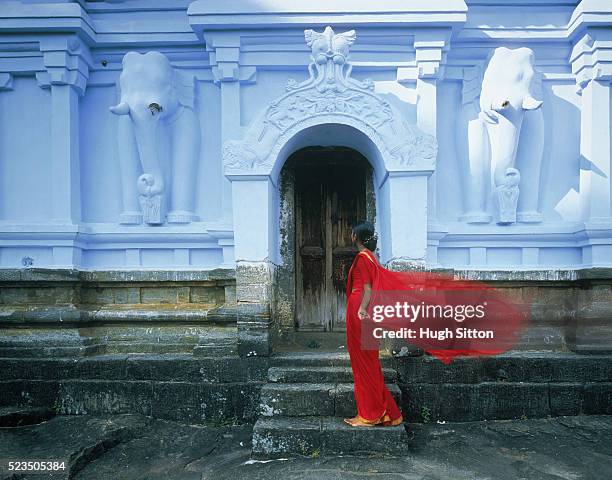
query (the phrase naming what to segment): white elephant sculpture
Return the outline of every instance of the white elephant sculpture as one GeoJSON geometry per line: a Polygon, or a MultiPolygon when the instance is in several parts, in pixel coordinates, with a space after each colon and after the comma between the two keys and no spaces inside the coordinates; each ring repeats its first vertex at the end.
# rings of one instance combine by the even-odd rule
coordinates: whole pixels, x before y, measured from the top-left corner
{"type": "Polygon", "coordinates": [[[120,104],[110,108],[111,112],[119,116],[118,134],[119,157],[121,166],[123,209],[120,220],[121,224],[137,224],[143,222],[153,225],[164,223],[165,217],[169,223],[188,223],[195,220],[194,207],[195,188],[201,143],[199,119],[191,107],[181,97],[183,87],[178,74],[172,67],[167,57],[159,52],[152,51],[145,54],[130,52],[123,57],[123,69],[119,79],[120,89],[120,104]],[[171,194],[166,198],[168,189],[171,194]]]}
{"type": "Polygon", "coordinates": [[[489,61],[483,76],[479,105],[480,111],[475,113],[473,104],[464,101],[459,132],[467,135],[467,147],[458,149],[465,166],[464,205],[465,213],[461,218],[469,223],[488,223],[491,218],[488,206],[498,207],[509,202],[495,197],[507,191],[508,177],[522,178],[520,193],[516,202],[518,212],[501,212],[495,208],[499,224],[508,224],[507,218],[515,218],[521,222],[541,222],[543,216],[538,212],[540,172],[543,153],[544,131],[543,127],[542,102],[534,97],[539,79],[534,69],[534,55],[532,50],[527,48],[512,49],[501,47],[495,50],[489,61]],[[489,203],[489,193],[494,197],[489,203]]]}

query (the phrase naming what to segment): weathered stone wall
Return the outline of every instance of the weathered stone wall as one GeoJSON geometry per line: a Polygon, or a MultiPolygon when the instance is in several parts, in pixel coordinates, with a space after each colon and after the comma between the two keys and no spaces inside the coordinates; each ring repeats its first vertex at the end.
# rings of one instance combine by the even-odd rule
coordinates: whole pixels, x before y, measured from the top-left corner
{"type": "Polygon", "coordinates": [[[78,358],[0,359],[0,406],[42,406],[52,408],[58,413],[71,415],[132,413],[197,424],[202,423],[255,422],[260,390],[265,381],[269,360],[265,358],[241,358],[237,356],[211,357],[196,357],[189,355],[134,355],[117,354],[78,358]]]}
{"type": "Polygon", "coordinates": [[[530,314],[529,322],[520,342],[516,348],[520,350],[540,350],[573,351],[584,353],[612,352],[612,270],[600,268],[580,270],[554,271],[457,271],[453,272],[456,278],[478,280],[493,286],[514,302],[525,306],[530,314]]]}
{"type": "MultiPolygon", "coordinates": [[[[258,415],[261,388],[269,381],[268,368],[273,367],[302,368],[314,379],[321,378],[320,367],[344,367],[350,379],[350,369],[348,356],[321,356],[302,353],[269,357],[249,356],[197,357],[185,354],[165,355],[120,354],[75,358],[0,358],[0,406],[44,406],[65,414],[104,414],[135,413],[192,423],[254,422],[258,415]]],[[[410,422],[462,421],[586,414],[612,414],[612,355],[581,355],[573,353],[515,352],[494,357],[458,358],[449,367],[429,356],[391,358],[382,356],[383,367],[397,370],[397,382],[402,391],[402,409],[410,422]]],[[[320,401],[322,393],[317,397],[306,389],[293,392],[304,403],[320,401]]]]}
{"type": "Polygon", "coordinates": [[[450,421],[475,421],[489,419],[540,418],[552,416],[594,414],[612,414],[612,355],[579,355],[572,353],[530,352],[515,352],[493,357],[469,357],[457,358],[448,366],[430,356],[397,358],[390,362],[398,371],[398,383],[402,391],[402,407],[409,421],[424,422],[443,420],[450,421]]]}
{"type": "Polygon", "coordinates": [[[13,270],[0,272],[0,356],[39,356],[72,355],[124,352],[132,353],[149,352],[157,353],[190,352],[198,354],[227,353],[235,350],[236,326],[236,298],[235,275],[234,270],[219,270],[195,272],[182,271],[99,272],[13,270]]]}
{"type": "Polygon", "coordinates": [[[295,294],[296,289],[295,280],[295,199],[295,173],[293,168],[283,168],[279,177],[279,192],[280,198],[279,217],[279,249],[282,262],[275,270],[273,313],[274,313],[273,333],[275,338],[280,338],[288,331],[294,329],[295,294]]]}
{"type": "MultiPolygon", "coordinates": [[[[520,341],[515,347],[516,350],[547,351],[574,351],[582,353],[593,353],[612,352],[612,272],[608,269],[587,269],[589,270],[545,271],[509,271],[433,270],[460,279],[478,280],[496,289],[511,302],[525,308],[529,315],[529,319],[520,341]]],[[[291,335],[285,323],[280,323],[280,328],[285,327],[285,334],[278,342],[292,342],[297,345],[304,344],[295,334],[291,335]]],[[[407,344],[402,340],[394,341],[386,340],[383,345],[390,350],[399,350],[407,344]]],[[[396,263],[387,267],[397,270],[414,270],[414,264],[396,263]]],[[[328,334],[320,334],[316,340],[318,344],[329,346],[328,334]]],[[[307,343],[313,339],[313,335],[309,335],[307,343]]],[[[343,338],[337,341],[345,343],[343,338]]]]}
{"type": "MultiPolygon", "coordinates": [[[[0,356],[41,356],[144,352],[158,353],[191,352],[198,354],[225,354],[237,350],[237,338],[242,338],[242,354],[267,355],[271,347],[292,337],[277,333],[293,330],[289,269],[243,263],[238,288],[233,269],[204,272],[94,272],[19,270],[3,271],[0,276],[0,356]]],[[[607,268],[586,270],[545,272],[443,271],[457,277],[483,281],[498,289],[508,298],[527,307],[530,312],[529,323],[517,350],[534,350],[594,352],[612,351],[612,325],[609,320],[612,309],[612,276],[607,268]]]]}
{"type": "Polygon", "coordinates": [[[274,266],[268,262],[252,262],[238,261],[236,269],[236,299],[238,340],[238,350],[241,356],[269,356],[272,347],[270,333],[271,323],[272,281],[274,274],[274,266]]]}
{"type": "MultiPolygon", "coordinates": [[[[188,422],[253,422],[257,416],[259,394],[270,366],[290,364],[292,360],[277,356],[265,357],[271,347],[283,347],[282,338],[271,339],[270,289],[274,271],[267,264],[245,264],[237,286],[232,271],[200,272],[40,272],[33,270],[3,271],[0,292],[0,405],[43,405],[68,414],[138,413],[188,422]]],[[[612,330],[609,319],[612,308],[612,277],[606,269],[558,272],[488,272],[460,271],[448,272],[458,277],[483,280],[530,307],[531,319],[517,350],[498,357],[459,359],[447,367],[427,356],[385,359],[386,365],[398,369],[404,409],[410,421],[495,419],[600,413],[610,413],[612,330]]]]}

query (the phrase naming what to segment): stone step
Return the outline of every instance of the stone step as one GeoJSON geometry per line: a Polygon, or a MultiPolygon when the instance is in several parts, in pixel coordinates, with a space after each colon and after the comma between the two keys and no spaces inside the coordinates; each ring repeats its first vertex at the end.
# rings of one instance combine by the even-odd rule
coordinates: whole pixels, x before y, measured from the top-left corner
{"type": "MultiPolygon", "coordinates": [[[[270,360],[272,366],[287,367],[285,366],[298,367],[350,367],[350,360],[348,352],[306,352],[276,353],[270,360]]],[[[392,356],[384,355],[381,351],[381,364],[385,367],[392,366],[393,360],[392,356]]]]}
{"type": "MultiPolygon", "coordinates": [[[[292,368],[307,369],[330,368],[350,368],[348,356],[340,354],[285,354],[281,356],[240,358],[236,355],[227,355],[215,357],[200,353],[201,357],[188,354],[128,354],[100,355],[78,358],[0,358],[0,369],[3,379],[59,380],[80,379],[178,381],[215,383],[252,381],[267,382],[269,368],[292,368]]],[[[407,388],[416,384],[476,384],[484,382],[520,382],[539,383],[562,382],[580,383],[591,382],[609,382],[612,377],[612,355],[581,355],[566,353],[521,352],[490,357],[458,357],[449,366],[430,356],[415,358],[381,359],[384,368],[398,371],[398,383],[405,384],[407,388]]]]}
{"type": "Polygon", "coordinates": [[[14,358],[0,359],[1,379],[56,380],[77,380],[96,379],[110,381],[131,381],[148,380],[158,382],[230,383],[254,381],[265,382],[267,378],[268,360],[263,358],[241,359],[237,355],[212,357],[206,355],[196,356],[184,354],[110,354],[80,358],[48,358],[26,359],[14,358]]]}
{"type": "MultiPolygon", "coordinates": [[[[266,417],[277,416],[293,417],[308,416],[321,416],[338,417],[355,416],[356,408],[352,384],[338,384],[326,383],[322,384],[304,383],[268,383],[261,388],[259,414],[266,417]]],[[[397,402],[401,405],[401,392],[397,384],[386,384],[397,402]]]]}
{"type": "MultiPolygon", "coordinates": [[[[268,371],[268,381],[276,383],[353,383],[353,375],[350,367],[271,367],[268,371]]],[[[386,382],[395,382],[397,378],[397,372],[392,369],[383,369],[383,373],[386,382]]]]}
{"type": "MultiPolygon", "coordinates": [[[[511,351],[503,354],[489,357],[457,357],[448,366],[430,355],[394,358],[381,354],[381,363],[384,368],[395,369],[398,373],[400,380],[408,384],[421,383],[431,384],[446,383],[456,383],[461,384],[499,381],[504,382],[529,382],[533,383],[564,382],[596,382],[609,381],[612,376],[612,355],[603,353],[584,355],[566,352],[522,351],[511,351]]],[[[271,367],[289,367],[308,368],[331,367],[350,367],[350,361],[347,352],[296,352],[277,354],[270,358],[271,367]]]]}
{"type": "Polygon", "coordinates": [[[415,358],[408,357],[397,359],[395,365],[390,365],[398,371],[400,383],[404,382],[408,385],[421,384],[461,384],[489,382],[524,382],[537,383],[560,382],[603,382],[612,380],[612,355],[583,355],[561,352],[537,352],[509,352],[500,355],[487,357],[456,357],[451,364],[446,365],[433,357],[427,355],[415,358]]]}
{"type": "MultiPolygon", "coordinates": [[[[347,362],[343,367],[348,368],[348,355],[309,353],[293,355],[241,358],[236,355],[215,358],[186,355],[107,355],[78,358],[0,358],[0,405],[40,405],[67,414],[89,413],[99,415],[125,413],[135,413],[189,423],[199,423],[236,418],[241,422],[256,422],[261,389],[267,381],[269,367],[276,366],[301,368],[309,366],[306,362],[333,367],[329,362],[347,362]],[[304,361],[292,362],[296,356],[304,361]]],[[[506,354],[490,358],[458,358],[448,366],[431,357],[397,358],[392,366],[399,374],[398,384],[403,393],[402,409],[408,422],[469,421],[591,414],[612,414],[612,355],[580,355],[568,353],[523,352],[506,354]]]]}
{"type": "Polygon", "coordinates": [[[66,415],[106,415],[135,414],[193,424],[217,423],[237,420],[242,423],[253,423],[256,418],[256,412],[259,402],[260,384],[230,383],[182,382],[161,382],[148,380],[136,381],[76,380],[48,381],[34,380],[0,381],[0,406],[20,405],[26,402],[54,409],[56,413],[66,415]]]}
{"type": "Polygon", "coordinates": [[[290,454],[308,455],[313,456],[333,454],[343,454],[370,453],[396,455],[407,455],[407,435],[404,425],[393,427],[352,427],[344,423],[341,418],[333,417],[275,417],[258,419],[254,427],[253,436],[252,453],[254,457],[272,458],[290,454]]]}
{"type": "Polygon", "coordinates": [[[76,346],[57,346],[9,347],[0,347],[0,358],[22,358],[25,360],[51,357],[64,358],[76,358],[99,354],[105,352],[106,348],[105,345],[99,344],[98,345],[76,346]]]}
{"type": "Polygon", "coordinates": [[[290,332],[284,331],[282,339],[274,347],[277,352],[285,352],[289,353],[298,351],[315,352],[346,352],[346,331],[320,332],[307,332],[299,330],[290,332]]]}
{"type": "Polygon", "coordinates": [[[414,384],[403,387],[406,394],[403,410],[405,418],[410,422],[449,421],[475,421],[496,419],[541,418],[549,416],[560,416],[590,414],[612,414],[612,382],[567,383],[483,382],[476,384],[459,384],[455,383],[439,384],[414,384]]]}

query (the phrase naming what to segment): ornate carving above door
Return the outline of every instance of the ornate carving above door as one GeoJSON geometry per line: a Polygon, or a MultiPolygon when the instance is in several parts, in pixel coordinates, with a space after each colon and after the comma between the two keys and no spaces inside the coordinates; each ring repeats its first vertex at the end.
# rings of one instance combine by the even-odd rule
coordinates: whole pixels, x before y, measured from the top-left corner
{"type": "Polygon", "coordinates": [[[305,40],[311,51],[311,62],[308,67],[310,75],[308,79],[300,83],[292,79],[286,84],[286,93],[269,105],[250,126],[242,140],[230,140],[222,147],[226,175],[269,175],[276,166],[278,155],[282,147],[300,131],[313,126],[325,124],[339,124],[352,127],[368,136],[381,153],[386,171],[434,171],[437,152],[437,144],[435,138],[420,131],[415,125],[411,125],[392,105],[374,91],[374,82],[370,80],[360,81],[351,77],[352,66],[348,59],[350,46],[356,41],[356,34],[354,30],[336,34],[330,26],[323,31],[305,30],[305,40]]]}

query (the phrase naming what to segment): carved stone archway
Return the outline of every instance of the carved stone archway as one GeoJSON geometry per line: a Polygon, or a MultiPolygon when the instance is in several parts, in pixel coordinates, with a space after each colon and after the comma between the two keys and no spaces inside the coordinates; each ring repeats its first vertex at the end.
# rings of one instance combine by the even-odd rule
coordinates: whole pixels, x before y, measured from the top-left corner
{"type": "Polygon", "coordinates": [[[318,124],[341,124],[351,126],[367,135],[380,151],[386,171],[434,172],[438,144],[433,137],[422,132],[414,125],[409,124],[399,111],[374,91],[374,82],[370,80],[359,81],[351,77],[352,66],[348,60],[349,47],[356,39],[354,30],[337,35],[328,26],[323,33],[305,30],[305,38],[312,53],[308,79],[300,83],[292,79],[287,82],[286,93],[270,104],[253,122],[242,139],[228,141],[222,149],[226,176],[245,175],[270,175],[275,179],[280,170],[279,153],[285,144],[300,131],[318,124]]]}
{"type": "MultiPolygon", "coordinates": [[[[305,30],[306,42],[311,49],[311,62],[308,67],[309,78],[301,83],[289,79],[284,94],[268,105],[251,124],[242,139],[227,141],[223,147],[224,172],[232,184],[232,196],[237,286],[239,350],[243,355],[266,354],[270,352],[270,332],[274,319],[274,271],[279,259],[277,254],[279,237],[277,180],[284,161],[297,148],[307,146],[299,143],[308,133],[321,126],[355,132],[354,145],[348,140],[344,145],[361,151],[371,162],[375,173],[378,209],[386,221],[378,225],[382,242],[381,259],[394,267],[424,262],[427,240],[427,179],[435,169],[437,146],[435,139],[408,122],[397,109],[375,92],[375,84],[372,80],[359,81],[351,77],[352,66],[348,60],[349,48],[356,39],[354,30],[336,35],[329,26],[323,33],[305,30]]],[[[314,145],[325,143],[311,140],[314,145]]]]}

